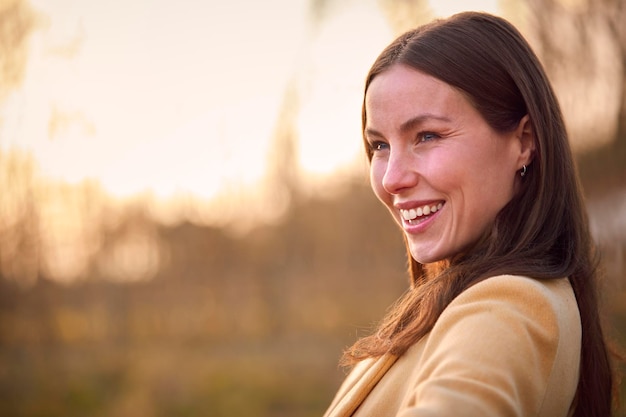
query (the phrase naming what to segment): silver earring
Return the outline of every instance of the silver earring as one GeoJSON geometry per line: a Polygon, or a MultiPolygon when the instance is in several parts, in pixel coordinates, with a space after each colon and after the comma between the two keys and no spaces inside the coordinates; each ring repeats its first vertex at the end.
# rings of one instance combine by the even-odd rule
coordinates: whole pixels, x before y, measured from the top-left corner
{"type": "Polygon", "coordinates": [[[527,171],[527,166],[525,165],[524,164],[521,170],[520,175],[522,177],[524,177],[526,175],[527,171]]]}

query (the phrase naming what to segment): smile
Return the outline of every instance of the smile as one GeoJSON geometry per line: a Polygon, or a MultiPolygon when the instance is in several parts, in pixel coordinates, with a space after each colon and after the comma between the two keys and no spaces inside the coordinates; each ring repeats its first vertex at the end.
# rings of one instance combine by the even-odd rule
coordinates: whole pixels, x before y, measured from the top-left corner
{"type": "Polygon", "coordinates": [[[409,209],[410,210],[405,210],[401,209],[400,213],[402,217],[405,221],[409,221],[414,220],[421,217],[427,216],[436,212],[442,208],[443,203],[437,203],[439,204],[426,205],[421,207],[409,209]]]}

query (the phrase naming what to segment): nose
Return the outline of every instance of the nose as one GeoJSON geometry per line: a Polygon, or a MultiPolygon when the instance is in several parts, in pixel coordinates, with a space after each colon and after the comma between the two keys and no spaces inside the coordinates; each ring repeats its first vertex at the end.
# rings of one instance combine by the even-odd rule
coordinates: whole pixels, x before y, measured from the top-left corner
{"type": "Polygon", "coordinates": [[[390,194],[398,194],[407,189],[414,187],[418,181],[419,175],[417,171],[415,162],[411,156],[406,151],[395,152],[391,151],[387,163],[386,169],[382,181],[383,188],[390,194]]]}

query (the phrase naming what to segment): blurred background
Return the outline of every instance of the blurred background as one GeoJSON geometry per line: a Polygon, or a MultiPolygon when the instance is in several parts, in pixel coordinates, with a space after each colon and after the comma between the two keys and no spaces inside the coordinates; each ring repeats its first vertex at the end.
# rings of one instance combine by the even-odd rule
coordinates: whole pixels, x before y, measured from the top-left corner
{"type": "Polygon", "coordinates": [[[504,16],[518,26],[539,54],[561,99],[585,191],[594,237],[602,251],[603,299],[609,332],[620,349],[626,343],[626,0],[427,1],[423,0],[214,0],[0,0],[0,416],[320,416],[345,375],[337,365],[342,349],[367,332],[408,285],[402,236],[369,189],[359,129],[363,79],[375,57],[398,33],[435,18],[464,10],[482,10],[504,16]]]}

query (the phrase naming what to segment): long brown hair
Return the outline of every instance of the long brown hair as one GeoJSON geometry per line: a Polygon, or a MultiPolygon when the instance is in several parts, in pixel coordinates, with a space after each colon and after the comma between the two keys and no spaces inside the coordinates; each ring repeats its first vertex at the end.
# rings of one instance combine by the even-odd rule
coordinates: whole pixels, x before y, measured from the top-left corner
{"type": "MultiPolygon", "coordinates": [[[[524,275],[539,279],[569,278],[576,297],[581,317],[582,333],[581,359],[575,416],[610,416],[613,379],[609,357],[600,321],[597,288],[596,255],[590,234],[580,186],[560,107],[540,62],[521,34],[504,19],[484,13],[465,12],[444,20],[438,20],[402,35],[386,48],[376,60],[366,78],[365,93],[374,78],[394,64],[404,64],[437,78],[455,87],[465,94],[491,127],[500,132],[511,132],[528,113],[536,141],[534,157],[519,191],[498,215],[488,235],[474,246],[471,252],[457,259],[433,265],[421,265],[409,255],[411,288],[390,311],[375,333],[359,340],[344,354],[343,364],[352,364],[367,357],[378,357],[387,353],[400,355],[430,331],[446,306],[465,289],[491,276],[506,274],[524,275]]],[[[365,129],[367,117],[364,104],[362,112],[362,122],[365,129]]]]}

